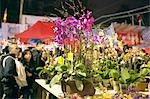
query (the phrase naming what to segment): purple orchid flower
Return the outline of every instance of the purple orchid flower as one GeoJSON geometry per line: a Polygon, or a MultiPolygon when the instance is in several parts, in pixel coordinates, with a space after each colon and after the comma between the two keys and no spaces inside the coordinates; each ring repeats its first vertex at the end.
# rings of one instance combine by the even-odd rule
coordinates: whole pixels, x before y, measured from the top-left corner
{"type": "Polygon", "coordinates": [[[94,42],[97,44],[99,44],[103,43],[104,37],[103,36],[93,35],[93,39],[92,37],[93,41],[94,42]]]}
{"type": "MultiPolygon", "coordinates": [[[[82,31],[84,34],[84,36],[88,37],[90,36],[92,32],[91,33],[92,29],[92,26],[94,22],[94,18],[92,16],[92,12],[88,11],[86,12],[88,13],[84,13],[79,19],[76,19],[76,18],[72,16],[68,17],[64,20],[59,19],[55,21],[55,23],[58,29],[57,28],[56,32],[58,36],[57,36],[55,41],[59,43],[62,43],[64,39],[68,39],[72,40],[75,39],[79,39],[79,31],[82,31]]],[[[97,38],[96,38],[97,39],[96,41],[100,40],[97,38]]]]}

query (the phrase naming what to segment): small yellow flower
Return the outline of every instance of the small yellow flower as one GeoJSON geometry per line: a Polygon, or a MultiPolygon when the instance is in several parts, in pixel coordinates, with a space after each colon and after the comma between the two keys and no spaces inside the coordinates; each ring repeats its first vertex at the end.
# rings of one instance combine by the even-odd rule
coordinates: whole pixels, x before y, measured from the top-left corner
{"type": "Polygon", "coordinates": [[[133,56],[129,53],[128,53],[124,55],[123,59],[126,61],[127,61],[133,56]]]}
{"type": "Polygon", "coordinates": [[[110,93],[106,92],[107,93],[103,93],[102,97],[104,98],[101,99],[112,99],[112,95],[110,93]]]}
{"type": "Polygon", "coordinates": [[[147,66],[150,67],[150,61],[148,61],[147,66]]]}

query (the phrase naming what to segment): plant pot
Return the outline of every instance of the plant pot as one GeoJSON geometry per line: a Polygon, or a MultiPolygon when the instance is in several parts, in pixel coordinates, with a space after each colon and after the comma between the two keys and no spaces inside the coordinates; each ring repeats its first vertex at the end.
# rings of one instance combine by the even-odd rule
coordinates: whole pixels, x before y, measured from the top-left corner
{"type": "Polygon", "coordinates": [[[148,83],[144,82],[137,82],[136,85],[136,90],[141,91],[146,91],[144,90],[148,87],[148,83]]]}
{"type": "Polygon", "coordinates": [[[64,91],[70,94],[76,93],[80,95],[81,96],[93,96],[94,95],[96,90],[95,89],[93,85],[90,81],[84,80],[83,81],[83,90],[81,91],[78,90],[76,86],[75,81],[69,81],[65,83],[63,82],[64,83],[60,85],[62,85],[62,90],[64,93],[64,91]]]}

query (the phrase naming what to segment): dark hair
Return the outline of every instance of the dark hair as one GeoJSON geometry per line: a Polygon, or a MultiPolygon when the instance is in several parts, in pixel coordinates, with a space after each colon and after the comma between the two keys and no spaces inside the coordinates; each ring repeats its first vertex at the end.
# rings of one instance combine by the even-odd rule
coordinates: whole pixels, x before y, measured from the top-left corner
{"type": "Polygon", "coordinates": [[[30,62],[34,62],[32,53],[30,49],[25,49],[22,53],[22,59],[25,60],[27,60],[23,57],[28,53],[26,52],[29,52],[31,53],[31,57],[30,62]]]}
{"type": "Polygon", "coordinates": [[[13,38],[8,38],[8,42],[12,44],[17,44],[17,39],[12,37],[13,38]]]}
{"type": "Polygon", "coordinates": [[[22,52],[22,48],[19,47],[19,52],[22,52]]]}
{"type": "Polygon", "coordinates": [[[9,52],[9,46],[6,46],[2,51],[2,53],[8,54],[9,52]]]}
{"type": "Polygon", "coordinates": [[[25,70],[33,73],[35,77],[36,73],[35,75],[35,69],[36,67],[35,62],[34,62],[32,53],[30,49],[25,49],[22,54],[22,58],[21,63],[22,61],[23,66],[25,66],[25,70]],[[26,52],[30,52],[31,54],[31,58],[29,62],[26,60],[24,56],[28,53],[26,52]],[[30,67],[31,66],[33,67],[30,67]]]}

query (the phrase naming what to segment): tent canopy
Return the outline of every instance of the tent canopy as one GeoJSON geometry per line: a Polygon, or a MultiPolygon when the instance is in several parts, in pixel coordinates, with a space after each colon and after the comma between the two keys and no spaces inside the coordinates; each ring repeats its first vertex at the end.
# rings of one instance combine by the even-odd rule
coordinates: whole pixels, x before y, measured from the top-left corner
{"type": "Polygon", "coordinates": [[[15,35],[15,38],[20,38],[21,42],[26,42],[27,44],[28,40],[33,39],[38,39],[43,40],[49,38],[55,38],[56,34],[54,31],[55,26],[56,27],[54,23],[50,22],[45,22],[39,21],[36,23],[31,27],[25,31],[21,33],[15,35]]]}

